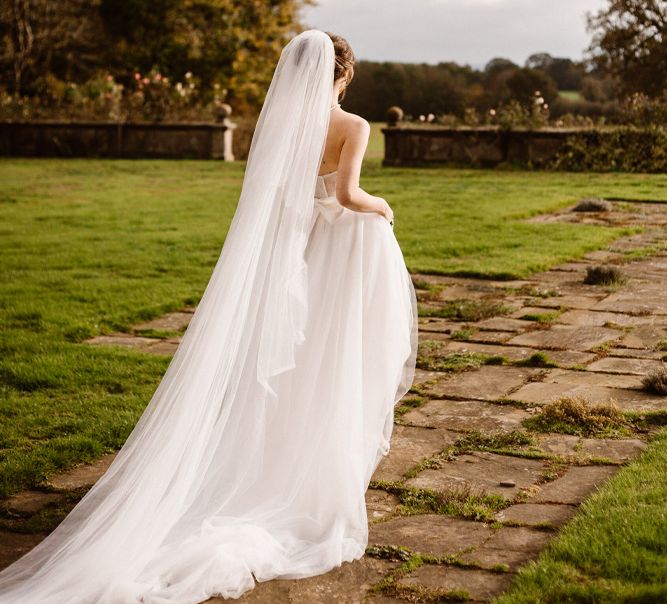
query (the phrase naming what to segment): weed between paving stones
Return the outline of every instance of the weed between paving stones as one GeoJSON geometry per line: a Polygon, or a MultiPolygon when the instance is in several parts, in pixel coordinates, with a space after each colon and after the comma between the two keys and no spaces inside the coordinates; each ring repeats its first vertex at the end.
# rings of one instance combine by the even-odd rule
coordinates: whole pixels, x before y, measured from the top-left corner
{"type": "Polygon", "coordinates": [[[499,301],[483,299],[479,300],[460,300],[450,300],[440,304],[436,307],[419,307],[419,315],[422,317],[434,317],[445,318],[458,321],[470,322],[474,322],[493,317],[508,314],[511,310],[499,301]]]}
{"type": "Polygon", "coordinates": [[[541,413],[522,421],[526,428],[539,432],[552,432],[582,436],[605,437],[616,438],[629,435],[630,431],[628,423],[624,414],[616,404],[610,403],[594,405],[582,397],[563,397],[543,406],[541,413]]]}

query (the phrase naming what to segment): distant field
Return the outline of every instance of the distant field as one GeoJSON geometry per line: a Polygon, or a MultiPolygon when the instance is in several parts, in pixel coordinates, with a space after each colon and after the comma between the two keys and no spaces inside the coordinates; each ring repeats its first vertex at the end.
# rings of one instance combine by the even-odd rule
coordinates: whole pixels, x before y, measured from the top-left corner
{"type": "Polygon", "coordinates": [[[559,91],[558,95],[569,100],[575,101],[582,100],[583,98],[580,92],[575,90],[573,91],[559,91]]]}

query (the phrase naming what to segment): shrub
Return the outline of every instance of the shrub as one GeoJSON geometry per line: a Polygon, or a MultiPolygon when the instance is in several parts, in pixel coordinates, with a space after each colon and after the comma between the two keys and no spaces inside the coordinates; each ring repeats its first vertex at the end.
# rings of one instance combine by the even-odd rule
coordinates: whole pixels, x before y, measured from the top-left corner
{"type": "Polygon", "coordinates": [[[595,266],[593,267],[587,267],[587,272],[584,281],[585,284],[594,285],[603,285],[610,286],[623,284],[626,280],[625,277],[619,268],[614,266],[595,266]]]}
{"type": "Polygon", "coordinates": [[[656,394],[667,396],[667,369],[663,367],[662,368],[652,371],[642,380],[642,383],[644,390],[656,394]]]}
{"type": "Polygon", "coordinates": [[[571,210],[575,212],[607,212],[612,209],[612,205],[610,202],[600,198],[584,198],[571,210]]]}

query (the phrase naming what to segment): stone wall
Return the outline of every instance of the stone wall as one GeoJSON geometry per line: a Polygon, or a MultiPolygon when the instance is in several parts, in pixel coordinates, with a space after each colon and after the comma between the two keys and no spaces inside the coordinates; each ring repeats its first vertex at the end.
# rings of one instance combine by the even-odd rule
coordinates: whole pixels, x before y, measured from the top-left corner
{"type": "Polygon", "coordinates": [[[41,121],[20,122],[0,121],[0,156],[47,157],[105,157],[128,158],[180,158],[233,160],[232,145],[233,124],[226,119],[223,123],[155,123],[75,122],[41,121]]]}
{"type": "Polygon", "coordinates": [[[385,155],[383,164],[388,166],[417,165],[427,163],[444,163],[467,164],[478,166],[493,166],[505,162],[541,167],[546,166],[562,147],[568,136],[577,131],[558,129],[504,131],[491,127],[469,128],[450,128],[432,127],[426,128],[397,126],[382,128],[385,138],[385,155]]]}

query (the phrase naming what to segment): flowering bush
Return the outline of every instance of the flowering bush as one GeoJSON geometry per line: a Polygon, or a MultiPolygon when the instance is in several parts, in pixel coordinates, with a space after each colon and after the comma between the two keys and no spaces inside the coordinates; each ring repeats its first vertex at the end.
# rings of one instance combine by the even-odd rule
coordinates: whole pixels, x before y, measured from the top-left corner
{"type": "Polygon", "coordinates": [[[173,83],[156,68],[145,74],[135,72],[126,85],[119,82],[110,74],[100,74],[80,86],[50,77],[47,83],[47,92],[43,98],[12,96],[0,88],[0,119],[61,119],[129,121],[164,121],[220,120],[231,113],[231,108],[224,102],[228,91],[215,83],[213,87],[213,98],[204,99],[194,75],[190,72],[186,73],[184,80],[173,83]]]}

